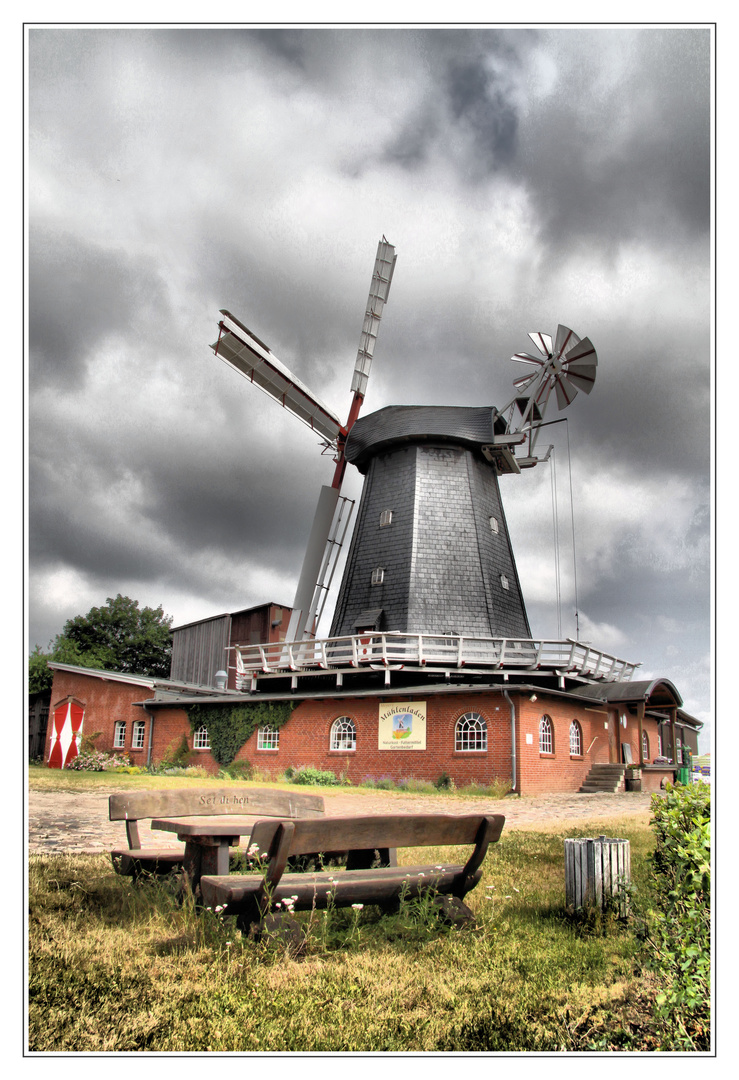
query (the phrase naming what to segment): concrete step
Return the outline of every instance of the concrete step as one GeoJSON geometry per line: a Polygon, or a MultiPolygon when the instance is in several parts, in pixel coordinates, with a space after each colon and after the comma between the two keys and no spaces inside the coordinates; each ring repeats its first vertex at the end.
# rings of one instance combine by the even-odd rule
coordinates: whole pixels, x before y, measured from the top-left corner
{"type": "Polygon", "coordinates": [[[613,763],[593,763],[579,791],[581,793],[594,793],[601,792],[614,793],[624,790],[625,765],[613,763]]]}

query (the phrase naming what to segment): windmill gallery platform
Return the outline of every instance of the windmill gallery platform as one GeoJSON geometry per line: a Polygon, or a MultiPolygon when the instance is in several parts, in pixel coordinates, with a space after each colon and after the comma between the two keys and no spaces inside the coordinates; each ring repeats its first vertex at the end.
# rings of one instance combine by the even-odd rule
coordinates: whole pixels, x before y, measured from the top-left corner
{"type": "Polygon", "coordinates": [[[635,680],[638,666],[575,640],[537,640],[531,633],[498,484],[498,475],[515,474],[550,460],[535,453],[547,406],[554,399],[561,410],[594,388],[598,360],[592,343],[560,323],[555,334],[530,333],[537,354],[516,353],[515,395],[504,407],[392,405],[360,418],[379,327],[396,265],[395,248],[383,237],[378,247],[351,385],[352,398],[346,422],[319,399],[236,317],[223,308],[214,355],[319,435],[335,464],[332,485],[322,487],[292,608],[268,604],[175,628],[169,681],[55,664],[45,761],[61,767],[76,754],[83,732],[97,732],[96,749],[124,751],[140,764],[168,760],[179,746],[211,773],[234,760],[248,760],[265,775],[309,765],[360,782],[367,778],[438,780],[445,775],[458,785],[504,781],[518,794],[624,789],[627,764],[641,765],[641,787],[653,790],[672,777],[686,747],[696,752],[699,722],[684,712],[679,692],[668,679],[635,680]],[[362,494],[328,638],[315,637],[352,510],[340,491],[347,464],[365,476],[362,494]]]}

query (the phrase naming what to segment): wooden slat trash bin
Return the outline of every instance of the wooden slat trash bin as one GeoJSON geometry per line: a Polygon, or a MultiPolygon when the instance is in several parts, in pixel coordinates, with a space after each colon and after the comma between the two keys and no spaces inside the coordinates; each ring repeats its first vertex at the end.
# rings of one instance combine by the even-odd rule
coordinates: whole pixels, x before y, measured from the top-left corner
{"type": "Polygon", "coordinates": [[[592,907],[604,910],[610,902],[614,904],[620,917],[628,915],[628,890],[624,887],[630,884],[630,845],[628,840],[608,838],[603,835],[597,838],[565,839],[565,870],[566,908],[572,911],[592,907]]]}

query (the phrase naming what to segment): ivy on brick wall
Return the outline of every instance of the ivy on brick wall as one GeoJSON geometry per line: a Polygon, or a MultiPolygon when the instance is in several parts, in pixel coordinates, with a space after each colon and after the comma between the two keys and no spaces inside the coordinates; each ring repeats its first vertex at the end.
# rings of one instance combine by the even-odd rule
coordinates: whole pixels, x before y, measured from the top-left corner
{"type": "Polygon", "coordinates": [[[260,727],[280,728],[290,717],[294,703],[290,701],[282,702],[257,701],[231,705],[225,704],[194,704],[187,707],[189,723],[193,732],[202,724],[207,728],[212,756],[223,767],[228,766],[255,730],[260,727]]]}

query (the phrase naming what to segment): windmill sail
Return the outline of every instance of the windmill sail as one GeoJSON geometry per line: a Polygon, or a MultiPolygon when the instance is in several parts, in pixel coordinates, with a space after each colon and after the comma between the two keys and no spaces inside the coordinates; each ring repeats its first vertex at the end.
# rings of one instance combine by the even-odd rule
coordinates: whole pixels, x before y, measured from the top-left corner
{"type": "Polygon", "coordinates": [[[211,347],[216,355],[233,367],[322,437],[331,445],[335,445],[342,428],[340,419],[305,386],[248,329],[226,310],[222,308],[221,313],[225,318],[219,322],[220,333],[219,338],[211,347]]]}
{"type": "Polygon", "coordinates": [[[354,393],[364,397],[372,361],[379,325],[388,296],[397,257],[395,249],[384,236],[379,243],[360,341],[351,388],[354,393]]]}
{"type": "MultiPolygon", "coordinates": [[[[383,236],[378,246],[351,387],[353,398],[347,421],[343,425],[335,413],[294,376],[250,330],[226,309],[222,309],[218,340],[211,346],[215,354],[239,372],[322,437],[335,452],[336,468],[332,484],[322,488],[299,580],[288,631],[288,641],[299,641],[311,637],[322,606],[326,575],[332,574],[348,521],[343,509],[337,510],[346,461],[344,451],[346,438],[359,413],[365,394],[380,321],[388,296],[396,260],[395,248],[383,236]]],[[[347,509],[352,500],[342,500],[341,504],[347,509]]]]}

